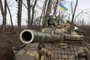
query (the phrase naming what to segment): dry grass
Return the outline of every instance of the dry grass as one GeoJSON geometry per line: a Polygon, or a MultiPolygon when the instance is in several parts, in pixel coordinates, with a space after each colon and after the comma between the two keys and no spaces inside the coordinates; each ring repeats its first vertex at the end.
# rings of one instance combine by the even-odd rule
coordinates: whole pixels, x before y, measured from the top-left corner
{"type": "Polygon", "coordinates": [[[85,30],[86,35],[86,39],[89,43],[90,41],[90,26],[79,26],[79,28],[83,30],[84,32],[85,30]]]}

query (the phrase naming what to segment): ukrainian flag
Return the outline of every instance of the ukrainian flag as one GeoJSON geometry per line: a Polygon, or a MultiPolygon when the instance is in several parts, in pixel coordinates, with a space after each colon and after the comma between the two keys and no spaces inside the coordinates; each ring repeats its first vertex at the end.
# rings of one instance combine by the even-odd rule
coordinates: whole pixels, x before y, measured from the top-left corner
{"type": "Polygon", "coordinates": [[[64,12],[68,10],[68,8],[62,3],[60,3],[58,7],[58,9],[62,12],[64,12]]]}

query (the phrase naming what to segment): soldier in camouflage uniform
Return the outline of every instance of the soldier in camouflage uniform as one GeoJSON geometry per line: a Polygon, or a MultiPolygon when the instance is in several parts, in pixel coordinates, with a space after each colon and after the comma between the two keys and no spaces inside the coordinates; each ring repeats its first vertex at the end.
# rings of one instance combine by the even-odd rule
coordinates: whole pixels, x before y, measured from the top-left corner
{"type": "Polygon", "coordinates": [[[49,17],[47,21],[48,23],[48,27],[53,26],[54,26],[54,27],[58,25],[57,21],[56,21],[55,17],[51,16],[52,17],[49,17]]]}
{"type": "Polygon", "coordinates": [[[42,32],[46,32],[51,33],[53,31],[51,30],[55,30],[57,25],[59,24],[57,22],[55,18],[56,17],[50,16],[47,21],[48,27],[49,28],[46,28],[42,29],[42,32]]]}

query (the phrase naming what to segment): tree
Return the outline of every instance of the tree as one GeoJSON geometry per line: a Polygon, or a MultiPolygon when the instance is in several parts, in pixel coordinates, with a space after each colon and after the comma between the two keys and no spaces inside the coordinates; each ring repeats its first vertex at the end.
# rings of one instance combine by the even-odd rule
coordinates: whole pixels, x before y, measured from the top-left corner
{"type": "Polygon", "coordinates": [[[57,5],[59,1],[57,0],[56,1],[56,3],[55,3],[53,15],[56,17],[56,15],[57,5]]]}
{"type": "Polygon", "coordinates": [[[7,3],[7,8],[10,16],[11,24],[12,28],[14,28],[12,19],[12,15],[8,4],[7,3]]]}
{"type": "Polygon", "coordinates": [[[17,16],[18,24],[18,28],[21,28],[21,22],[22,10],[22,0],[18,0],[18,11],[17,16]]]}
{"type": "Polygon", "coordinates": [[[45,14],[43,22],[43,26],[45,27],[46,25],[47,19],[51,12],[51,4],[52,0],[49,0],[48,3],[46,2],[48,1],[45,1],[47,4],[46,13],[45,14]]]}
{"type": "Polygon", "coordinates": [[[72,24],[74,22],[74,18],[76,10],[78,4],[78,0],[76,0],[76,4],[72,15],[72,24]]]}
{"type": "Polygon", "coordinates": [[[35,7],[37,3],[38,0],[36,0],[34,1],[34,5],[31,5],[30,1],[31,3],[31,0],[27,0],[27,7],[24,3],[22,4],[26,7],[28,14],[27,12],[28,20],[28,26],[26,27],[31,28],[32,28],[32,25],[34,17],[35,11],[35,7]]]}
{"type": "MultiPolygon", "coordinates": [[[[45,15],[47,3],[48,0],[45,0],[44,2],[42,11],[40,19],[41,20],[43,16],[43,20],[45,20],[45,15]]],[[[44,21],[43,22],[44,24],[44,21]]]]}
{"type": "Polygon", "coordinates": [[[2,29],[4,33],[6,29],[6,21],[7,9],[7,0],[4,0],[4,6],[3,8],[2,0],[0,0],[0,4],[1,12],[3,18],[2,25],[2,29]]]}
{"type": "Polygon", "coordinates": [[[30,1],[32,0],[27,0],[27,8],[28,14],[27,12],[28,20],[28,28],[32,27],[31,26],[30,20],[32,19],[30,19],[31,13],[30,9],[31,11],[30,1]]]}
{"type": "Polygon", "coordinates": [[[32,20],[30,21],[30,25],[32,25],[34,18],[35,11],[35,7],[37,3],[38,0],[35,0],[34,5],[32,7],[32,20]]]}

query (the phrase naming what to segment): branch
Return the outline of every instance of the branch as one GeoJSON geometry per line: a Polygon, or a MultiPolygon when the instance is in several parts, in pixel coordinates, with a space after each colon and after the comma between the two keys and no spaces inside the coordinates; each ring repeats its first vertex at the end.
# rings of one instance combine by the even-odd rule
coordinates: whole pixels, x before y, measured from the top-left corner
{"type": "Polygon", "coordinates": [[[76,0],[76,4],[74,10],[72,17],[72,23],[73,23],[76,10],[78,4],[78,0],[76,0]]]}
{"type": "Polygon", "coordinates": [[[22,2],[22,3],[26,9],[28,9],[24,2],[22,2]]]}
{"type": "Polygon", "coordinates": [[[12,15],[10,9],[8,4],[7,3],[7,8],[10,15],[11,25],[13,29],[14,25],[13,27],[12,15]]]}
{"type": "Polygon", "coordinates": [[[82,12],[83,14],[83,10],[81,10],[81,12],[76,15],[74,19],[75,20],[82,12]]]}

